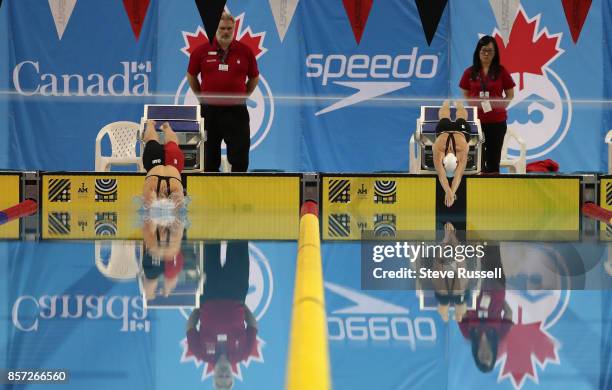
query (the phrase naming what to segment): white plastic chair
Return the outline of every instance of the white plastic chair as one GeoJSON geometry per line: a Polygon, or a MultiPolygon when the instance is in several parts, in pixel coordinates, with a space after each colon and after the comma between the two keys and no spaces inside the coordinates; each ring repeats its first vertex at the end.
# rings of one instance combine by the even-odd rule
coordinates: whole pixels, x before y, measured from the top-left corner
{"type": "Polygon", "coordinates": [[[99,132],[96,138],[95,151],[95,171],[102,172],[110,171],[111,165],[137,165],[139,171],[143,171],[141,156],[137,154],[136,149],[138,143],[139,125],[138,123],[126,121],[120,121],[111,123],[103,127],[99,132]],[[111,144],[112,152],[112,156],[102,156],[101,147],[102,140],[105,136],[109,137],[111,144]]]}
{"type": "Polygon", "coordinates": [[[410,137],[409,146],[409,173],[410,173],[414,174],[419,173],[419,162],[418,153],[419,153],[415,139],[415,135],[414,134],[410,137]]]}
{"type": "Polygon", "coordinates": [[[100,273],[110,280],[119,281],[128,281],[136,278],[140,269],[141,255],[143,250],[142,243],[138,241],[118,240],[95,240],[95,264],[100,273]]]}
{"type": "Polygon", "coordinates": [[[608,146],[608,174],[612,174],[612,130],[609,130],[605,138],[605,142],[608,146]]]}
{"type": "Polygon", "coordinates": [[[508,126],[501,152],[500,168],[504,167],[508,168],[509,172],[511,173],[526,174],[526,144],[524,140],[508,126]],[[518,157],[513,157],[508,155],[508,150],[510,138],[514,138],[517,143],[518,143],[520,152],[518,157]]]}

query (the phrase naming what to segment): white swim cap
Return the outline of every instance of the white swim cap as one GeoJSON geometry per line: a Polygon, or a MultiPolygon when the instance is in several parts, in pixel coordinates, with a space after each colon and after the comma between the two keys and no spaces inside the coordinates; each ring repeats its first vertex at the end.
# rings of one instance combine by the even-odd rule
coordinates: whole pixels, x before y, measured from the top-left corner
{"type": "Polygon", "coordinates": [[[455,171],[457,167],[457,157],[452,153],[448,153],[443,159],[443,165],[445,169],[447,178],[448,177],[453,177],[455,173],[455,171]]]}
{"type": "Polygon", "coordinates": [[[168,226],[172,224],[177,218],[176,209],[176,203],[170,199],[165,198],[161,199],[157,199],[152,202],[150,207],[148,211],[149,216],[157,225],[164,226],[168,226]]]}
{"type": "Polygon", "coordinates": [[[161,212],[170,211],[174,210],[176,208],[176,204],[174,200],[166,198],[163,198],[159,199],[155,199],[151,204],[150,209],[153,210],[161,212]]]}

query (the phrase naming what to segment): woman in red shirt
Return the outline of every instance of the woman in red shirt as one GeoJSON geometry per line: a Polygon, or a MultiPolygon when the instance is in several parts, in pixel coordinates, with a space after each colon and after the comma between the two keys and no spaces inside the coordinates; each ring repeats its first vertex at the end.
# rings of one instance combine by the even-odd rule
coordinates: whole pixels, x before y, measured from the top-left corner
{"type": "Polygon", "coordinates": [[[500,56],[497,44],[494,38],[490,36],[483,36],[478,42],[473,55],[473,65],[465,70],[459,84],[464,96],[470,105],[478,105],[478,115],[485,137],[484,150],[484,172],[499,173],[499,166],[504,138],[507,128],[507,113],[506,109],[514,95],[514,82],[507,70],[500,63],[500,56]]]}
{"type": "Polygon", "coordinates": [[[477,368],[482,372],[492,372],[498,358],[498,346],[508,333],[513,325],[512,319],[513,315],[511,308],[506,300],[506,278],[503,269],[499,244],[491,244],[484,247],[485,256],[480,261],[482,271],[493,271],[498,268],[502,269],[501,278],[493,279],[483,279],[476,301],[475,308],[468,310],[458,324],[460,331],[465,338],[470,341],[472,348],[472,354],[477,368]]]}

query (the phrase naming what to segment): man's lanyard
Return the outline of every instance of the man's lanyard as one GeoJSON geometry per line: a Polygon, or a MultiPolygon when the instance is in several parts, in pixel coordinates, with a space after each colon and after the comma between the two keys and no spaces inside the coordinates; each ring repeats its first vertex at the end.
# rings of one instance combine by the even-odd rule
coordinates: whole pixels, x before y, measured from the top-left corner
{"type": "Polygon", "coordinates": [[[222,50],[223,49],[219,47],[219,60],[221,64],[226,64],[227,58],[229,54],[230,50],[230,49],[229,45],[226,51],[222,50]]]}

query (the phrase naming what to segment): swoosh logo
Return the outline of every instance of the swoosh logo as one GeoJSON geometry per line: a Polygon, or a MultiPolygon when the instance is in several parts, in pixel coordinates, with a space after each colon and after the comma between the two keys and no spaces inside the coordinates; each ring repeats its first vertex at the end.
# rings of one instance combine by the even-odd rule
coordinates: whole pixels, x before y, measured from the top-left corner
{"type": "Polygon", "coordinates": [[[330,282],[325,282],[324,284],[325,288],[355,303],[355,305],[341,309],[335,310],[334,309],[333,314],[409,314],[409,309],[396,305],[387,302],[341,286],[330,282]]]}
{"type": "Polygon", "coordinates": [[[396,91],[410,86],[411,82],[383,82],[373,81],[351,82],[334,81],[335,84],[358,90],[355,93],[319,111],[315,114],[316,116],[334,111],[346,107],[396,91]]]}

